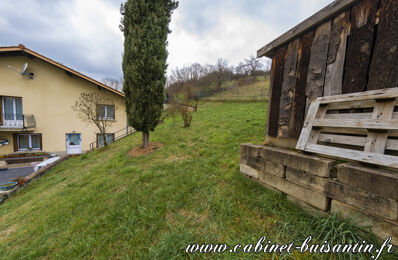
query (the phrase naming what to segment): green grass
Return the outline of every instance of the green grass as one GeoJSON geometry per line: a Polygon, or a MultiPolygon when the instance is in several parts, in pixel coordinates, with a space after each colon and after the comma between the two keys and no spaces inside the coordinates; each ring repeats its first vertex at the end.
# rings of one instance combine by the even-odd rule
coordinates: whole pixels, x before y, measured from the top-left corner
{"type": "Polygon", "coordinates": [[[269,85],[269,78],[265,79],[262,75],[262,77],[256,77],[256,81],[251,84],[234,87],[231,86],[237,85],[237,81],[229,81],[225,83],[221,86],[228,89],[228,90],[220,92],[205,98],[202,100],[211,101],[264,101],[268,99],[269,85]]]}
{"type": "MultiPolygon", "coordinates": [[[[39,180],[33,182],[0,206],[0,259],[51,259],[55,258],[144,259],[205,258],[215,257],[221,259],[249,258],[256,259],[259,255],[208,254],[190,255],[185,253],[185,245],[192,243],[226,243],[232,245],[238,243],[254,243],[264,235],[275,242],[303,241],[308,235],[313,235],[317,241],[327,239],[333,243],[355,241],[361,237],[373,242],[375,238],[334,216],[324,219],[310,217],[282,196],[270,191],[239,174],[239,145],[246,142],[263,143],[267,103],[208,103],[199,107],[199,111],[195,113],[191,128],[184,129],[180,118],[175,122],[169,117],[151,136],[151,141],[163,142],[164,147],[150,156],[130,158],[125,154],[140,143],[141,136],[137,134],[118,141],[107,148],[67,160],[54,168],[39,180]]],[[[320,256],[308,254],[302,255],[296,253],[292,256],[284,255],[279,259],[320,259],[320,256]]],[[[265,255],[269,260],[273,255],[265,255]]],[[[349,258],[343,254],[340,258],[349,258]]],[[[323,255],[324,259],[331,257],[323,255]]]]}

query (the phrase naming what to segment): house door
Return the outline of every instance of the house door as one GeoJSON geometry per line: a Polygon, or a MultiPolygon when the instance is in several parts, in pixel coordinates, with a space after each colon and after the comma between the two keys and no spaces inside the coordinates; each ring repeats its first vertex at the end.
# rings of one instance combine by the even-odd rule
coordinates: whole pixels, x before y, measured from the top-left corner
{"type": "Polygon", "coordinates": [[[73,133],[74,134],[66,134],[66,142],[67,154],[78,154],[82,153],[81,142],[81,134],[77,134],[73,133]]]}
{"type": "Polygon", "coordinates": [[[22,98],[3,97],[3,127],[16,128],[21,128],[23,127],[23,123],[22,102],[22,98]]]}

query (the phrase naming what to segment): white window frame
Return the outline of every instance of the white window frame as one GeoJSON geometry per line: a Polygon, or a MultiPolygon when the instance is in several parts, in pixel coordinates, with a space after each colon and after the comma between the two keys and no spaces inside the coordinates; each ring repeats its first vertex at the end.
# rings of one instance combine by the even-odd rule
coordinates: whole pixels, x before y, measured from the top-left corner
{"type": "MultiPolygon", "coordinates": [[[[106,133],[104,134],[105,136],[105,141],[109,135],[113,137],[113,140],[111,142],[107,142],[107,144],[109,144],[115,142],[115,133],[106,133]]],[[[100,142],[99,138],[101,137],[102,139],[102,134],[100,133],[98,133],[97,136],[97,147],[99,147],[99,140],[100,142]]],[[[103,145],[106,143],[104,142],[102,145],[103,145]]]]}
{"type": "Polygon", "coordinates": [[[113,105],[101,105],[103,104],[99,105],[104,107],[104,117],[100,117],[99,115],[99,119],[104,120],[115,120],[115,106],[113,105]],[[108,109],[110,108],[113,107],[113,117],[108,117],[108,109]]]}
{"type": "Polygon", "coordinates": [[[17,149],[18,147],[17,151],[29,151],[33,150],[36,151],[40,151],[42,149],[40,143],[39,146],[41,147],[37,148],[33,148],[32,145],[32,136],[39,136],[40,139],[40,134],[17,134],[17,149]],[[29,147],[28,149],[24,148],[21,149],[20,147],[19,140],[19,136],[29,136],[29,147]]]}
{"type": "MultiPolygon", "coordinates": [[[[10,121],[18,121],[18,114],[16,112],[17,110],[16,105],[16,101],[17,99],[21,100],[21,105],[22,103],[22,98],[20,97],[13,97],[7,96],[3,96],[1,97],[2,101],[2,105],[3,117],[2,115],[3,120],[10,121]],[[5,120],[6,116],[5,101],[7,99],[11,99],[13,104],[13,111],[12,116],[13,114],[13,119],[11,120],[5,120]]],[[[23,105],[22,108],[22,114],[20,115],[23,115],[23,105]]]]}

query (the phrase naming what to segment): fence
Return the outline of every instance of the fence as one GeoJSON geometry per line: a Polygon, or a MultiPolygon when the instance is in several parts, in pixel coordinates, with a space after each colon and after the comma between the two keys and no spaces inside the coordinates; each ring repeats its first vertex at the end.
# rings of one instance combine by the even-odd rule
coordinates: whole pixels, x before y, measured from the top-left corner
{"type": "Polygon", "coordinates": [[[3,115],[3,119],[2,117],[0,123],[0,128],[12,128],[17,129],[34,128],[36,127],[36,123],[34,115],[17,114],[8,114],[8,113],[3,115]]]}

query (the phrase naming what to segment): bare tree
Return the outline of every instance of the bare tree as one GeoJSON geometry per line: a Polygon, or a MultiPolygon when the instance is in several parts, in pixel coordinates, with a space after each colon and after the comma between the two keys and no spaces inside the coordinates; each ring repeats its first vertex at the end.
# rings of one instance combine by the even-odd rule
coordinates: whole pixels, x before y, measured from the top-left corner
{"type": "Polygon", "coordinates": [[[104,141],[104,145],[107,146],[106,136],[107,130],[111,127],[114,122],[115,114],[115,107],[113,99],[108,93],[100,92],[93,93],[82,93],[78,99],[72,107],[73,110],[78,113],[79,118],[83,121],[88,123],[92,123],[97,126],[104,141]]]}
{"type": "Polygon", "coordinates": [[[264,68],[267,74],[270,74],[272,64],[272,60],[268,58],[266,58],[264,62],[264,68]]]}
{"type": "Polygon", "coordinates": [[[120,92],[123,92],[123,77],[115,78],[110,77],[106,77],[102,79],[102,83],[120,92]]]}
{"type": "Polygon", "coordinates": [[[236,66],[234,71],[236,76],[238,79],[247,75],[247,67],[245,63],[241,62],[236,66]]]}
{"type": "Polygon", "coordinates": [[[193,63],[193,64],[189,66],[190,76],[190,81],[195,82],[197,81],[205,75],[206,75],[206,69],[199,63],[193,63]]]}
{"type": "Polygon", "coordinates": [[[166,94],[168,102],[173,102],[176,97],[177,100],[182,96],[178,95],[184,90],[187,85],[197,94],[196,97],[205,93],[213,91],[219,92],[223,91],[222,86],[224,82],[231,80],[239,80],[238,85],[247,85],[248,80],[254,81],[254,77],[248,77],[249,75],[253,76],[257,74],[262,75],[269,75],[270,64],[270,60],[257,59],[253,55],[248,59],[246,59],[235,66],[229,66],[227,61],[223,58],[219,58],[215,64],[210,64],[202,65],[199,63],[194,63],[188,66],[185,66],[181,68],[176,67],[171,73],[166,84],[166,94]]]}
{"type": "Polygon", "coordinates": [[[228,80],[231,79],[233,72],[231,68],[232,67],[229,67],[228,63],[225,59],[221,58],[220,57],[217,61],[216,65],[211,67],[213,74],[217,83],[217,88],[221,88],[221,86],[223,82],[228,80]]]}
{"type": "Polygon", "coordinates": [[[184,88],[184,85],[190,81],[190,73],[189,68],[188,68],[184,66],[183,68],[175,68],[172,72],[170,79],[171,82],[175,87],[174,91],[178,93],[177,94],[184,88]]]}
{"type": "Polygon", "coordinates": [[[249,71],[251,76],[254,76],[254,73],[258,70],[260,70],[263,66],[261,60],[253,56],[251,56],[247,59],[245,59],[245,64],[247,67],[249,71]]]}
{"type": "Polygon", "coordinates": [[[189,66],[185,66],[181,68],[176,67],[172,72],[170,77],[170,81],[173,83],[182,83],[180,82],[188,83],[194,83],[207,74],[207,71],[205,67],[198,63],[194,63],[189,66]]]}

